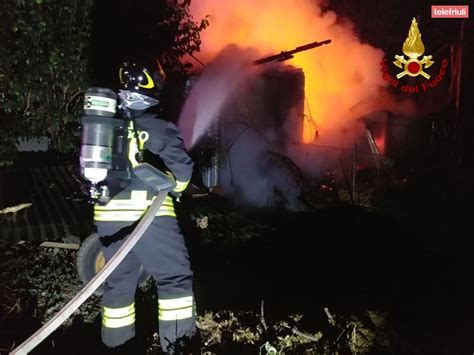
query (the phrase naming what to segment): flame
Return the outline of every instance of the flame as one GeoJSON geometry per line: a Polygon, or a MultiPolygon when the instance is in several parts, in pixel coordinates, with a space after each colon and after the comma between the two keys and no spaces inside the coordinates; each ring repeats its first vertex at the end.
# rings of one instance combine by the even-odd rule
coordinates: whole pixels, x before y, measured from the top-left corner
{"type": "Polygon", "coordinates": [[[374,99],[378,97],[381,87],[386,87],[379,70],[379,64],[383,56],[383,52],[359,41],[350,22],[346,20],[339,21],[335,13],[331,11],[325,11],[313,0],[197,0],[191,3],[191,11],[194,18],[202,18],[208,14],[210,26],[201,33],[201,52],[197,55],[201,61],[209,62],[228,44],[257,48],[262,55],[257,59],[315,41],[331,39],[332,43],[322,47],[299,53],[286,63],[302,68],[305,74],[305,115],[302,141],[306,143],[311,142],[318,136],[318,142],[323,143],[325,136],[332,145],[336,144],[335,139],[343,140],[349,124],[354,124],[356,119],[367,113],[383,106],[382,100],[374,99]]]}
{"type": "Polygon", "coordinates": [[[408,36],[405,41],[402,49],[404,54],[410,58],[415,59],[422,55],[425,51],[424,45],[421,39],[421,33],[419,32],[418,25],[415,18],[413,18],[409,31],[408,36]]]}

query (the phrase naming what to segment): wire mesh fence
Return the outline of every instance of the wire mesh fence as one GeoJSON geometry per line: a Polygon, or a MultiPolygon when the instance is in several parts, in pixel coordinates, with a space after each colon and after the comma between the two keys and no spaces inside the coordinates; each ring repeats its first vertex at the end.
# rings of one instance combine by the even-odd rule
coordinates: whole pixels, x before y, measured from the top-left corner
{"type": "Polygon", "coordinates": [[[276,147],[268,147],[261,154],[249,148],[257,157],[242,154],[242,150],[227,150],[218,157],[210,167],[203,169],[203,184],[208,187],[222,186],[227,194],[235,200],[243,200],[252,205],[269,207],[282,206],[286,208],[301,210],[308,206],[313,207],[344,201],[356,205],[373,206],[378,195],[385,189],[387,172],[390,166],[389,161],[377,151],[371,151],[367,145],[361,146],[355,143],[348,147],[326,146],[321,145],[287,142],[276,147]]]}
{"type": "Polygon", "coordinates": [[[286,145],[286,155],[300,170],[305,185],[302,189],[302,193],[315,199],[323,202],[328,199],[334,201],[347,201],[353,204],[371,206],[374,202],[374,195],[384,187],[383,169],[387,164],[387,160],[377,152],[369,152],[361,148],[355,143],[351,148],[310,144],[291,143],[286,145]]]}

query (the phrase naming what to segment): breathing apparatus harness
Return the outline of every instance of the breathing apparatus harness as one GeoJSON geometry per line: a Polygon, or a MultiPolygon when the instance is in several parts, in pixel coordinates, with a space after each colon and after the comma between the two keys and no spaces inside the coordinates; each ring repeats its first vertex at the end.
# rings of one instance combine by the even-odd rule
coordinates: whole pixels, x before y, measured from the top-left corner
{"type": "Polygon", "coordinates": [[[110,89],[94,87],[86,90],[84,97],[84,103],[82,121],[82,136],[80,160],[81,175],[90,182],[89,199],[91,203],[107,204],[113,196],[111,189],[106,178],[114,178],[125,182],[130,181],[134,175],[156,191],[162,190],[164,186],[175,185],[173,177],[142,161],[143,144],[149,139],[148,132],[137,132],[132,111],[139,109],[145,109],[158,102],[152,98],[140,97],[139,94],[122,91],[118,93],[123,102],[117,106],[117,94],[110,89]],[[116,113],[119,107],[119,114],[116,113]]]}

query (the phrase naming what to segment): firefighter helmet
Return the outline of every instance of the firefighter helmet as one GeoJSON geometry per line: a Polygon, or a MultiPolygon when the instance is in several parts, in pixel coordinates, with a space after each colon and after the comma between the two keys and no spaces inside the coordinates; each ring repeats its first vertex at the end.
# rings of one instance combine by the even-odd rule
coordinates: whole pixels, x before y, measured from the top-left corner
{"type": "Polygon", "coordinates": [[[120,89],[135,92],[156,99],[158,99],[162,92],[166,78],[165,73],[159,61],[155,58],[151,58],[133,59],[124,61],[120,66],[119,71],[120,89]]]}

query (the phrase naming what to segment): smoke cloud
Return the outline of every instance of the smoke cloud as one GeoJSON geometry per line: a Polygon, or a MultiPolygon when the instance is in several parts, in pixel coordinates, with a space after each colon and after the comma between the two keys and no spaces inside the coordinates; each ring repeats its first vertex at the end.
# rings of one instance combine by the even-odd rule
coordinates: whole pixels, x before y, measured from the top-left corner
{"type": "MultiPolygon", "coordinates": [[[[334,12],[323,10],[318,1],[306,0],[200,0],[192,2],[191,9],[194,18],[199,19],[209,14],[210,26],[201,33],[201,52],[197,55],[206,65],[192,89],[183,109],[179,123],[187,149],[192,148],[213,122],[223,114],[229,104],[244,98],[250,82],[256,79],[262,69],[251,64],[255,60],[312,42],[331,39],[332,43],[318,48],[295,54],[294,58],[283,63],[303,69],[305,77],[304,123],[299,142],[351,149],[357,140],[365,136],[365,128],[361,119],[368,114],[383,110],[391,111],[397,114],[410,114],[414,112],[414,104],[408,101],[400,101],[391,95],[380,71],[380,63],[384,55],[383,51],[360,42],[353,24],[347,20],[340,20],[334,12]]],[[[227,136],[224,140],[224,146],[232,142],[231,147],[227,147],[226,160],[222,170],[221,183],[241,201],[255,206],[274,205],[282,201],[287,206],[295,206],[299,190],[293,176],[287,168],[273,159],[269,159],[268,151],[282,151],[284,142],[278,141],[279,133],[271,130],[258,132],[250,130],[242,132],[238,124],[227,128],[227,136]]],[[[267,67],[276,64],[265,64],[260,67],[267,67]]]]}
{"type": "MultiPolygon", "coordinates": [[[[402,109],[408,114],[413,107],[405,104],[401,106],[385,91],[386,83],[382,80],[379,64],[384,54],[382,50],[360,42],[353,24],[347,20],[339,20],[335,12],[323,10],[319,1],[309,0],[200,0],[192,3],[191,8],[194,18],[201,18],[209,14],[210,25],[201,35],[202,42],[200,59],[206,61],[212,60],[229,42],[240,46],[258,48],[261,57],[312,42],[332,39],[331,44],[297,54],[287,63],[303,69],[305,74],[306,107],[305,114],[313,118],[317,126],[319,144],[346,146],[352,144],[353,136],[346,137],[348,132],[352,133],[358,126],[357,120],[365,114],[373,111],[386,109],[396,111],[402,109]]],[[[301,141],[308,143],[313,142],[316,133],[314,125],[306,124],[301,141]]]]}
{"type": "Polygon", "coordinates": [[[190,149],[206,131],[212,123],[216,120],[228,101],[236,94],[237,89],[241,88],[246,82],[256,75],[256,69],[252,63],[256,51],[252,49],[242,49],[234,45],[228,45],[207,65],[192,88],[188,97],[183,107],[178,124],[186,147],[190,149]]]}

